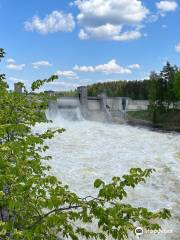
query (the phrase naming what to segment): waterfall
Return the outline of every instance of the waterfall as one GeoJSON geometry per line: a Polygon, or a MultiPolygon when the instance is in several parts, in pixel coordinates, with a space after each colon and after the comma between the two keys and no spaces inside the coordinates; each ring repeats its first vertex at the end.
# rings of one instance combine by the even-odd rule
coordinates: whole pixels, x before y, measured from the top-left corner
{"type": "Polygon", "coordinates": [[[48,120],[56,121],[60,120],[61,122],[64,121],[82,121],[83,119],[79,106],[75,107],[66,107],[60,108],[57,103],[58,102],[52,101],[49,103],[49,107],[46,111],[46,116],[48,120]]]}

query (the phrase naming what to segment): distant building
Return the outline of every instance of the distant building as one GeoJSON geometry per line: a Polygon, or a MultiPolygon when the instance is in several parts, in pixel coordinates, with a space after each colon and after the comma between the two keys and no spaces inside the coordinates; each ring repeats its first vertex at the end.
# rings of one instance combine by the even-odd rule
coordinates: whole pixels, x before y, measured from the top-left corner
{"type": "Polygon", "coordinates": [[[14,83],[14,92],[19,93],[21,94],[23,91],[23,89],[21,83],[14,83]]]}
{"type": "Polygon", "coordinates": [[[48,91],[44,91],[44,93],[50,95],[48,96],[53,96],[55,93],[55,91],[50,90],[48,91]]]}

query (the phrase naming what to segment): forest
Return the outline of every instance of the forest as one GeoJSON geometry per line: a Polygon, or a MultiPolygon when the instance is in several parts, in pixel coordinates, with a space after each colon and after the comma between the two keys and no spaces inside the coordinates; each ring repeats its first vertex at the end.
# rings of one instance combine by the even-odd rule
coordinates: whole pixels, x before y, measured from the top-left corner
{"type": "Polygon", "coordinates": [[[114,81],[110,82],[98,83],[91,85],[88,86],[88,95],[91,96],[96,96],[102,92],[106,92],[109,97],[118,97],[122,96],[124,97],[128,97],[135,100],[147,100],[148,98],[148,80],[138,81],[139,80],[129,81],[125,81],[119,80],[121,81],[114,81]]]}

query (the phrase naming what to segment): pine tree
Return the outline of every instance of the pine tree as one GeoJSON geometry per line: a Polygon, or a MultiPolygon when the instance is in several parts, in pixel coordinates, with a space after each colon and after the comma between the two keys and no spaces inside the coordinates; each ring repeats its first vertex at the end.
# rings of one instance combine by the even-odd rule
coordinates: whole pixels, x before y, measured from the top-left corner
{"type": "Polygon", "coordinates": [[[152,116],[152,120],[154,124],[155,124],[157,120],[157,116],[158,104],[159,104],[158,99],[158,84],[159,78],[158,74],[157,74],[154,72],[152,72],[150,76],[149,85],[149,111],[152,116]]]}
{"type": "Polygon", "coordinates": [[[174,84],[175,70],[173,66],[172,66],[168,61],[165,66],[163,68],[160,75],[162,80],[162,89],[164,96],[163,101],[166,102],[166,103],[167,111],[172,103],[173,105],[176,100],[175,95],[173,89],[174,84]]]}
{"type": "Polygon", "coordinates": [[[179,101],[180,101],[180,70],[177,70],[175,74],[175,78],[173,87],[174,93],[176,97],[176,100],[179,101]]]}

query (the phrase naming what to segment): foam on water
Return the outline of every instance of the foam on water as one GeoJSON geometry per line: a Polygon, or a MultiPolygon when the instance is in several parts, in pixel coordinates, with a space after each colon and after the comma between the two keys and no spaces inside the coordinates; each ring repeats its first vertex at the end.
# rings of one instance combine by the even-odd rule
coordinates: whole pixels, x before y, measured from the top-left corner
{"type": "MultiPolygon", "coordinates": [[[[172,133],[166,133],[154,132],[147,129],[133,127],[126,125],[105,124],[101,123],[85,121],[71,121],[64,119],[61,114],[53,117],[54,123],[36,125],[36,131],[41,131],[50,128],[62,127],[66,129],[64,133],[56,136],[53,140],[46,141],[50,147],[48,154],[52,155],[52,159],[49,163],[52,167],[52,173],[65,183],[69,185],[71,190],[82,196],[97,194],[93,187],[93,183],[96,178],[100,178],[108,182],[114,176],[120,176],[127,172],[131,167],[152,168],[156,168],[156,173],[148,179],[146,184],[141,184],[134,190],[130,190],[126,201],[137,206],[142,206],[147,207],[152,210],[156,210],[164,208],[170,208],[173,216],[172,220],[163,222],[162,228],[166,230],[173,230],[172,234],[160,234],[156,235],[152,234],[143,235],[141,239],[176,240],[180,239],[180,220],[179,209],[180,203],[179,199],[180,189],[180,135],[172,133]]],[[[52,118],[52,114],[48,113],[47,115],[52,118]]],[[[77,119],[83,119],[80,115],[77,119]]]]}

